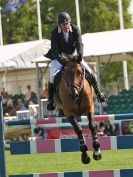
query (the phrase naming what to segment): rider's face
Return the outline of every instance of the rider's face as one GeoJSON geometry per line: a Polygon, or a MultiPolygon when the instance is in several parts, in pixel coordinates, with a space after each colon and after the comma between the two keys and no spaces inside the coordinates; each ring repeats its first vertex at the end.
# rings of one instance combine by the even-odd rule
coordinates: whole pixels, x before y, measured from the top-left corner
{"type": "Polygon", "coordinates": [[[61,23],[60,26],[62,31],[65,32],[69,32],[70,28],[70,22],[64,22],[66,23],[61,23]]]}

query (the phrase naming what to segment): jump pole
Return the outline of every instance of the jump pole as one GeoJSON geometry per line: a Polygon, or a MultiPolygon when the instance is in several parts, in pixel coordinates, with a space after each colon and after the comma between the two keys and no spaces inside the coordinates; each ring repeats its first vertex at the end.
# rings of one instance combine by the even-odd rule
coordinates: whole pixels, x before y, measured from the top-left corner
{"type": "Polygon", "coordinates": [[[5,154],[4,139],[4,132],[3,123],[4,125],[3,116],[3,109],[2,102],[3,100],[1,95],[0,98],[0,177],[6,177],[6,171],[5,158],[5,154]]]}

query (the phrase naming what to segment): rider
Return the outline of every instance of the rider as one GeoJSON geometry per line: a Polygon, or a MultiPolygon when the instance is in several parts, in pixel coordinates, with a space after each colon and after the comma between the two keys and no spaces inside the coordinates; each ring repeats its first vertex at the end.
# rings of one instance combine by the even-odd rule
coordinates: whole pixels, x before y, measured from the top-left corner
{"type": "Polygon", "coordinates": [[[49,97],[48,100],[47,109],[52,111],[53,110],[55,109],[54,98],[54,89],[55,91],[54,84],[54,77],[57,72],[62,69],[62,65],[60,61],[60,56],[64,54],[74,55],[72,56],[76,58],[74,59],[80,60],[80,63],[82,67],[86,69],[90,76],[89,79],[94,89],[97,96],[97,98],[99,102],[103,102],[106,101],[107,97],[102,93],[98,87],[98,85],[93,73],[92,72],[92,71],[85,61],[81,58],[83,58],[83,47],[81,35],[78,27],[72,24],[71,23],[71,19],[70,15],[66,12],[60,12],[58,16],[58,26],[52,31],[51,40],[51,48],[45,56],[51,59],[50,76],[48,90],[49,97]]]}

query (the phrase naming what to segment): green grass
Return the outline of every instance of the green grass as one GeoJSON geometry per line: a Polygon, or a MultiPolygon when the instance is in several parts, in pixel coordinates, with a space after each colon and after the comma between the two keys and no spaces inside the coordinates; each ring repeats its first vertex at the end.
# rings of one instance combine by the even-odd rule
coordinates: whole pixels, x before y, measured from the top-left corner
{"type": "Polygon", "coordinates": [[[81,163],[80,158],[80,152],[62,153],[37,154],[23,155],[10,155],[10,151],[6,150],[6,159],[7,165],[6,163],[7,173],[8,175],[15,174],[24,174],[33,173],[54,172],[75,171],[101,170],[108,169],[133,168],[133,149],[129,149],[127,150],[118,150],[102,151],[102,154],[103,158],[99,161],[94,161],[92,158],[92,152],[89,152],[90,155],[92,160],[90,164],[85,165],[81,163]]]}

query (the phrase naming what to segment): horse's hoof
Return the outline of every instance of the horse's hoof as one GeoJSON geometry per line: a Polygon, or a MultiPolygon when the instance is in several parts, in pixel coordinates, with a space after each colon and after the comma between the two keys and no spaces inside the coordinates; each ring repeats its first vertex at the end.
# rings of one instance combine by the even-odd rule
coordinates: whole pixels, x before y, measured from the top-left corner
{"type": "Polygon", "coordinates": [[[99,151],[97,151],[93,152],[93,159],[95,160],[99,160],[103,157],[102,156],[99,148],[99,151]]]}
{"type": "Polygon", "coordinates": [[[91,160],[86,151],[84,151],[83,153],[82,151],[81,159],[83,164],[87,164],[90,163],[91,160]]]}

